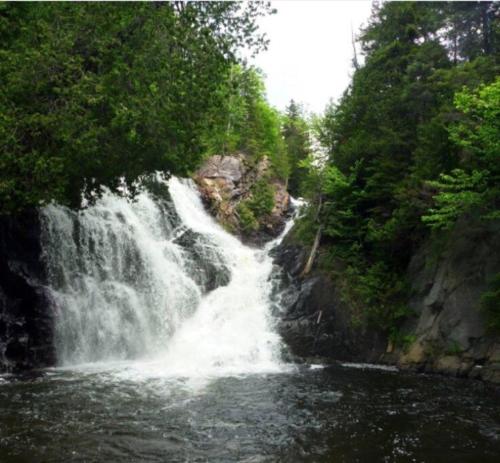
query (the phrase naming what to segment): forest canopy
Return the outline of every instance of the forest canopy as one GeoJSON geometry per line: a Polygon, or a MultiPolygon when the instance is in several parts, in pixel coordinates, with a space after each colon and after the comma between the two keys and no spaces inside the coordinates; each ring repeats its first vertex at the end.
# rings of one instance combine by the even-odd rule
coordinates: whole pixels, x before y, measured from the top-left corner
{"type": "MultiPolygon", "coordinates": [[[[53,200],[77,207],[83,195],[90,200],[105,186],[116,191],[124,181],[133,190],[134,182],[142,175],[159,170],[173,174],[185,175],[195,168],[207,150],[219,148],[215,139],[218,128],[214,117],[228,105],[227,94],[235,75],[249,80],[248,88],[253,89],[256,108],[246,113],[249,118],[260,111],[262,118],[275,119],[276,115],[262,103],[260,84],[253,72],[238,66],[238,50],[243,47],[255,53],[266,47],[266,37],[257,31],[257,18],[273,12],[269,4],[262,2],[178,2],[154,3],[4,3],[0,4],[0,201],[0,213],[12,213],[53,200]]],[[[266,136],[242,134],[249,146],[252,138],[262,140],[266,136]]],[[[279,132],[279,127],[272,119],[261,131],[271,126],[279,132]]],[[[230,141],[235,148],[242,140],[230,141]]],[[[268,151],[274,152],[275,146],[267,146],[268,151]]]]}

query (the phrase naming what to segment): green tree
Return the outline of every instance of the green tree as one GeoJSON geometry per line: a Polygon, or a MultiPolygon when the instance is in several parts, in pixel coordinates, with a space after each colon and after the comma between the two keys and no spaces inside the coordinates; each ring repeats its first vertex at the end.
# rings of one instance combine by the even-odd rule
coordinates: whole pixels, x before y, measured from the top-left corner
{"type": "Polygon", "coordinates": [[[270,159],[274,174],[280,178],[287,179],[289,170],[286,148],[281,136],[281,116],[278,111],[271,107],[266,98],[265,89],[261,72],[256,68],[237,65],[231,68],[228,74],[228,78],[223,81],[218,90],[222,102],[220,106],[214,106],[210,114],[204,134],[205,151],[209,154],[230,154],[236,151],[242,151],[249,155],[250,159],[256,161],[266,156],[270,159]]]}
{"type": "Polygon", "coordinates": [[[466,89],[456,94],[455,101],[456,108],[461,112],[461,119],[449,127],[450,138],[461,150],[461,168],[454,169],[450,174],[441,173],[439,181],[429,182],[431,186],[437,189],[438,193],[435,197],[435,207],[429,209],[429,213],[423,216],[422,220],[433,228],[449,228],[454,224],[457,218],[473,210],[481,212],[484,218],[500,218],[500,78],[493,83],[482,86],[474,92],[466,89]]]}
{"type": "Polygon", "coordinates": [[[285,112],[283,127],[282,131],[286,147],[290,169],[288,184],[288,189],[292,195],[297,196],[301,194],[301,183],[307,172],[300,162],[307,159],[311,151],[308,125],[304,117],[302,108],[292,99],[285,112]]]}
{"type": "Polygon", "coordinates": [[[53,200],[79,207],[82,192],[90,201],[106,186],[116,191],[124,181],[133,194],[134,183],[141,175],[157,170],[184,175],[197,165],[204,151],[202,139],[208,116],[225,98],[218,91],[235,62],[237,48],[244,46],[257,51],[266,44],[266,38],[256,32],[256,18],[270,11],[269,5],[259,2],[244,4],[233,2],[112,3],[0,3],[0,144],[0,212],[6,213],[53,200]]]}

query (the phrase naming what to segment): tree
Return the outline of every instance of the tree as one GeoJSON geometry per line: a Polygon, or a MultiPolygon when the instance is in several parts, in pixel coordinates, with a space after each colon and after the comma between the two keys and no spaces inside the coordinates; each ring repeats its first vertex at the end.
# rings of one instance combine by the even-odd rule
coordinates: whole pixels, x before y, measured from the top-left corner
{"type": "Polygon", "coordinates": [[[480,212],[484,218],[500,218],[500,79],[489,85],[482,85],[479,89],[472,91],[465,89],[455,95],[455,107],[462,112],[461,119],[449,127],[450,138],[461,150],[461,168],[454,169],[450,174],[441,173],[439,181],[429,182],[438,192],[435,197],[435,206],[430,208],[427,214],[423,216],[422,220],[433,228],[451,228],[459,217],[474,210],[480,212]]]}
{"type": "Polygon", "coordinates": [[[265,89],[261,72],[255,68],[239,65],[232,67],[226,80],[222,82],[218,90],[221,96],[221,106],[215,106],[207,119],[208,123],[204,133],[204,141],[207,154],[230,154],[236,151],[242,151],[249,155],[249,159],[256,161],[265,156],[269,157],[275,175],[283,179],[287,178],[289,174],[289,165],[285,146],[281,136],[281,116],[278,111],[271,107],[265,96],[265,89]]]}
{"type": "Polygon", "coordinates": [[[135,182],[140,176],[156,170],[184,175],[196,166],[203,154],[202,135],[213,108],[219,106],[225,96],[218,91],[236,60],[236,50],[243,45],[257,51],[266,45],[266,37],[256,32],[256,18],[271,11],[269,5],[259,2],[244,4],[233,2],[174,2],[170,3],[132,3],[120,5],[109,3],[57,3],[23,4],[5,3],[0,5],[0,134],[1,138],[0,213],[9,213],[53,200],[76,206],[80,206],[82,193],[90,201],[100,193],[102,185],[117,191],[124,181],[133,193],[135,182]]]}
{"type": "Polygon", "coordinates": [[[301,183],[306,174],[305,168],[301,165],[301,161],[306,160],[311,151],[308,125],[304,118],[302,108],[292,99],[288,107],[286,108],[282,133],[286,146],[290,168],[290,173],[288,183],[288,189],[292,195],[301,195],[301,183]]]}

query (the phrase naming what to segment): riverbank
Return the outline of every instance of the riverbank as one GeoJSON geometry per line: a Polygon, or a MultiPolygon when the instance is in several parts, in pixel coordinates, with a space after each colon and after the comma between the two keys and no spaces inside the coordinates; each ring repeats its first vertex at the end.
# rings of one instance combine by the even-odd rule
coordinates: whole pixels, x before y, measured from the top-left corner
{"type": "Polygon", "coordinates": [[[321,267],[321,246],[311,272],[305,275],[304,270],[311,248],[304,245],[291,233],[275,252],[275,262],[284,269],[283,313],[280,323],[280,332],[290,348],[291,354],[303,360],[318,358],[346,361],[376,362],[396,365],[401,369],[485,380],[500,384],[500,337],[488,328],[486,315],[480,306],[481,297],[488,288],[488,282],[500,269],[500,240],[497,224],[492,223],[487,226],[470,223],[459,223],[437,250],[435,242],[428,240],[411,259],[406,276],[411,285],[408,302],[409,314],[399,327],[400,338],[395,343],[388,333],[373,327],[359,314],[360,307],[353,307],[344,296],[349,283],[340,269],[336,272],[321,267]]]}

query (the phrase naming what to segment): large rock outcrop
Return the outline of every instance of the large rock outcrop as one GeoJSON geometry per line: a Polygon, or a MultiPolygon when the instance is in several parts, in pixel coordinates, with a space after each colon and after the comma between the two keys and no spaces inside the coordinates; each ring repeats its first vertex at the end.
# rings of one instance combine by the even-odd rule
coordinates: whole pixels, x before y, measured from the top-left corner
{"type": "Polygon", "coordinates": [[[289,196],[284,182],[272,176],[269,160],[265,156],[256,162],[241,152],[233,155],[216,155],[209,157],[195,175],[194,179],[198,186],[203,200],[208,209],[223,226],[240,237],[244,241],[255,244],[260,244],[279,235],[284,227],[289,206],[289,196]],[[256,216],[256,225],[254,229],[244,228],[238,209],[239,204],[252,198],[254,186],[263,181],[271,185],[274,197],[274,207],[270,213],[256,216]]]}
{"type": "MultiPolygon", "coordinates": [[[[413,334],[414,342],[404,350],[396,350],[394,355],[401,366],[426,371],[437,371],[454,375],[478,377],[500,383],[500,336],[488,331],[480,304],[481,295],[488,289],[488,284],[500,270],[500,223],[469,223],[465,221],[459,222],[443,246],[429,240],[412,258],[408,271],[408,279],[412,285],[409,306],[416,315],[402,329],[413,334]]],[[[385,355],[387,360],[391,360],[391,355],[385,355]]]]}
{"type": "Polygon", "coordinates": [[[375,362],[397,364],[400,368],[474,378],[500,383],[500,336],[487,330],[484,313],[480,310],[480,299],[492,277],[500,271],[500,224],[474,224],[463,222],[446,238],[444,247],[431,238],[414,255],[408,268],[407,277],[411,284],[409,306],[415,314],[401,329],[412,342],[404,347],[392,346],[386,335],[355,321],[354,310],[341,298],[341,285],[347,283],[331,277],[316,267],[306,277],[302,274],[310,249],[291,239],[286,239],[276,251],[275,262],[284,269],[283,310],[279,324],[280,331],[292,354],[305,360],[317,357],[327,360],[375,362]]]}
{"type": "Polygon", "coordinates": [[[284,271],[280,303],[283,309],[279,317],[278,329],[294,361],[352,361],[375,362],[379,360],[386,347],[384,337],[378,332],[368,329],[364,325],[353,322],[352,309],[341,297],[341,288],[328,274],[316,268],[309,274],[304,277],[303,272],[311,250],[295,242],[288,236],[274,252],[275,262],[284,271]]]}
{"type": "Polygon", "coordinates": [[[48,292],[44,286],[45,273],[41,258],[40,233],[40,223],[37,211],[32,211],[16,218],[0,217],[0,371],[17,371],[42,367],[54,364],[55,356],[53,345],[53,332],[52,311],[48,292]]]}

